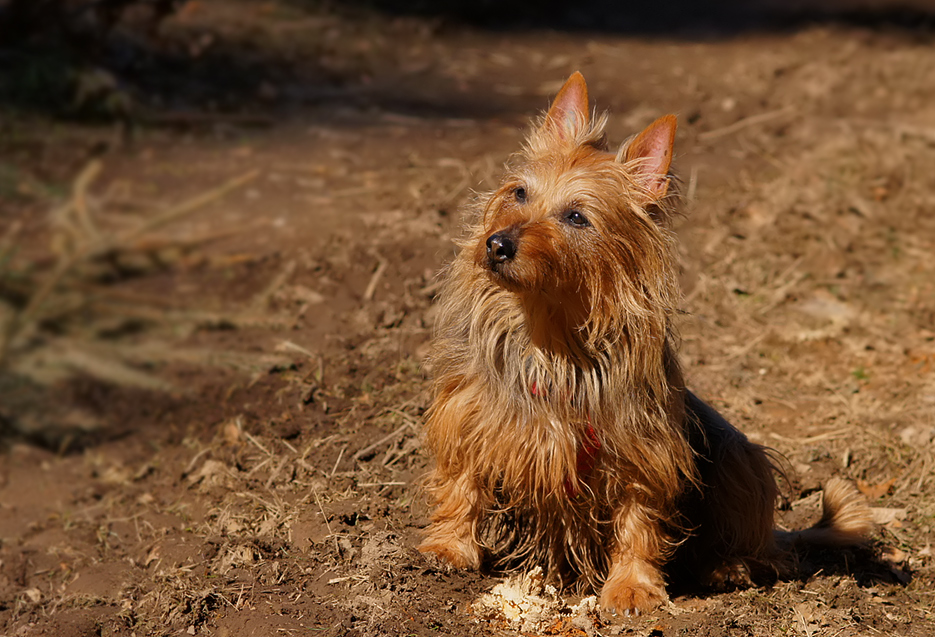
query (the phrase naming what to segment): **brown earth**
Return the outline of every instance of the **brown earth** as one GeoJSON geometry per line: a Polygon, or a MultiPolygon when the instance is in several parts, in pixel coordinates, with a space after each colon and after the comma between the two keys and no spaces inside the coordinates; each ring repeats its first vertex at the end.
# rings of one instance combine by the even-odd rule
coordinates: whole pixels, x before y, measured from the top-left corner
{"type": "Polygon", "coordinates": [[[782,505],[782,523],[799,528],[815,515],[817,489],[832,474],[858,481],[882,523],[869,548],[803,554],[801,579],[765,587],[717,594],[673,589],[672,604],[642,618],[606,617],[584,628],[557,616],[547,634],[720,635],[931,635],[935,631],[932,547],[935,511],[935,53],[930,30],[852,20],[659,34],[472,27],[443,16],[408,17],[362,9],[343,11],[280,1],[261,3],[206,0],[190,4],[163,26],[162,60],[133,74],[128,94],[138,101],[130,128],[65,122],[5,107],[0,124],[0,314],[7,324],[62,260],[115,233],[122,239],[94,258],[78,259],[14,335],[0,380],[0,635],[347,635],[518,634],[507,621],[474,616],[469,605],[501,579],[438,568],[415,551],[428,512],[417,482],[430,463],[419,443],[420,420],[429,400],[423,358],[432,330],[432,295],[473,192],[491,188],[530,120],[574,69],[583,71],[598,107],[611,110],[610,137],[619,141],[666,112],[680,114],[677,163],[688,213],[679,224],[683,264],[682,354],[691,384],[753,438],[784,453],[795,472],[782,505]],[[128,231],[165,209],[244,174],[245,184],[131,240],[128,231]],[[85,193],[72,182],[94,156],[102,168],[85,193]],[[92,228],[81,226],[81,206],[91,210],[92,228]]]}

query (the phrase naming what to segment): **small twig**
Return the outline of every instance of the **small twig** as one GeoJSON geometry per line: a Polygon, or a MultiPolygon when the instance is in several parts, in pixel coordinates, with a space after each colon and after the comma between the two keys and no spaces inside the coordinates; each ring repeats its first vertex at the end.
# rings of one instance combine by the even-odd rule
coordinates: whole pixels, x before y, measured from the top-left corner
{"type": "Polygon", "coordinates": [[[283,340],[275,348],[276,351],[285,351],[289,350],[301,353],[311,359],[316,357],[314,353],[302,346],[288,340],[283,340]]]}
{"type": "Polygon", "coordinates": [[[260,463],[255,466],[247,473],[247,477],[250,478],[256,473],[263,468],[272,461],[272,457],[270,456],[261,461],[260,463]]]}
{"type": "Polygon", "coordinates": [[[7,263],[11,258],[14,247],[15,241],[17,237],[22,229],[23,225],[18,219],[10,225],[0,241],[0,277],[2,277],[4,271],[7,263]]]}
{"type": "Polygon", "coordinates": [[[90,243],[100,242],[102,237],[91,217],[87,199],[87,191],[92,181],[100,174],[102,167],[100,160],[94,159],[81,172],[74,183],[71,207],[90,243]]]}
{"type": "Polygon", "coordinates": [[[459,194],[470,186],[471,181],[470,176],[466,176],[459,181],[454,188],[450,189],[441,199],[441,205],[444,206],[453,204],[459,194]]]}
{"type": "Polygon", "coordinates": [[[264,489],[269,489],[272,484],[282,471],[288,459],[284,458],[280,460],[280,461],[270,473],[264,485],[264,489]]]}
{"type": "Polygon", "coordinates": [[[282,269],[272,280],[268,286],[253,299],[251,306],[255,309],[265,309],[273,295],[287,282],[294,272],[297,266],[297,262],[293,260],[286,263],[282,269]]]}
{"type": "Polygon", "coordinates": [[[825,440],[841,437],[852,430],[849,428],[845,428],[809,437],[802,438],[794,437],[789,437],[773,432],[767,434],[773,438],[785,442],[799,444],[803,445],[825,440]]]}
{"type": "Polygon", "coordinates": [[[242,432],[246,438],[268,456],[274,455],[264,447],[256,438],[246,431],[242,431],[242,432]]]}
{"type": "Polygon", "coordinates": [[[427,297],[431,297],[435,295],[443,285],[445,283],[444,279],[440,278],[436,278],[435,280],[427,284],[419,290],[419,293],[427,297]]]}
{"type": "Polygon", "coordinates": [[[198,452],[191,460],[182,474],[183,476],[187,476],[193,469],[198,460],[207,453],[211,451],[211,447],[208,447],[198,452]]]}
{"type": "Polygon", "coordinates": [[[795,276],[791,276],[804,260],[804,257],[798,257],[777,279],[783,282],[773,291],[771,300],[767,305],[759,309],[757,314],[762,316],[770,312],[784,301],[788,292],[801,281],[808,276],[808,272],[802,272],[795,276]]]}
{"type": "Polygon", "coordinates": [[[344,453],[347,449],[347,445],[341,448],[335,463],[330,473],[329,477],[333,477],[336,472],[344,453]]]}
{"type": "Polygon", "coordinates": [[[695,199],[697,187],[698,169],[697,165],[692,165],[690,172],[689,183],[687,189],[685,198],[689,205],[693,204],[695,199]]]}
{"type": "Polygon", "coordinates": [[[313,491],[315,498],[316,502],[323,517],[326,527],[328,530],[329,535],[334,540],[335,548],[340,557],[340,550],[336,535],[333,532],[327,517],[326,513],[325,513],[317,490],[313,491]]]}
{"type": "Polygon", "coordinates": [[[179,238],[152,236],[139,238],[129,249],[138,252],[152,254],[170,248],[190,249],[208,243],[233,236],[242,232],[242,228],[231,228],[212,232],[198,236],[186,238],[179,238]]]}
{"type": "Polygon", "coordinates": [[[331,442],[331,441],[341,437],[339,434],[333,434],[324,438],[313,440],[308,444],[302,454],[300,459],[304,460],[308,456],[311,451],[331,442]]]}
{"type": "Polygon", "coordinates": [[[159,214],[140,225],[119,238],[119,243],[129,243],[133,240],[158,227],[162,226],[195,210],[243,186],[254,179],[259,175],[259,170],[252,170],[227,182],[218,187],[182,203],[159,214]]]}
{"type": "Polygon", "coordinates": [[[371,301],[375,293],[376,287],[379,281],[386,269],[387,265],[387,261],[381,257],[378,256],[379,262],[377,267],[373,274],[363,295],[363,301],[371,301]]]}
{"type": "Polygon", "coordinates": [[[761,331],[761,333],[755,337],[748,340],[745,344],[740,346],[735,350],[729,353],[726,359],[732,361],[738,359],[745,355],[755,347],[769,335],[769,331],[761,331]]]}
{"type": "Polygon", "coordinates": [[[296,460],[297,464],[307,471],[309,474],[316,475],[319,471],[317,468],[309,464],[308,462],[301,458],[296,460]]]}
{"type": "Polygon", "coordinates": [[[371,453],[384,444],[391,442],[405,431],[406,429],[412,426],[407,422],[391,433],[372,444],[357,452],[353,457],[355,461],[359,461],[363,457],[371,453]]]}
{"type": "Polygon", "coordinates": [[[389,448],[383,462],[383,467],[391,467],[420,448],[420,444],[417,438],[411,438],[403,443],[401,450],[397,451],[392,447],[389,448]]]}
{"type": "Polygon", "coordinates": [[[741,119],[729,125],[723,127],[700,133],[697,138],[701,141],[705,141],[714,139],[729,135],[749,127],[767,122],[774,119],[790,114],[795,110],[793,106],[788,106],[777,110],[761,113],[741,119]]]}
{"type": "Polygon", "coordinates": [[[801,625],[801,630],[805,633],[806,637],[812,637],[813,630],[810,626],[810,624],[798,608],[793,608],[794,612],[797,619],[801,625]]]}
{"type": "Polygon", "coordinates": [[[400,410],[395,408],[390,407],[385,410],[388,412],[396,414],[400,416],[405,420],[411,424],[417,426],[419,425],[419,420],[410,415],[400,410]]]}
{"type": "Polygon", "coordinates": [[[263,507],[265,511],[276,514],[281,511],[281,507],[277,506],[261,497],[251,492],[243,491],[235,494],[236,496],[250,499],[260,503],[263,507]]]}
{"type": "Polygon", "coordinates": [[[130,298],[104,291],[96,291],[95,295],[107,298],[94,299],[90,302],[104,306],[111,304],[117,304],[121,305],[120,311],[126,316],[135,317],[156,322],[166,322],[174,324],[183,323],[191,323],[199,327],[210,328],[219,326],[252,327],[260,326],[275,329],[281,329],[287,327],[288,321],[272,316],[253,314],[229,314],[200,311],[188,311],[169,307],[161,309],[156,309],[139,304],[135,305],[130,298]]]}
{"type": "Polygon", "coordinates": [[[74,259],[66,257],[58,262],[56,267],[46,280],[32,296],[24,308],[17,314],[11,317],[0,337],[0,364],[5,360],[10,345],[13,339],[20,330],[31,322],[38,309],[55,288],[74,263],[74,259]]]}

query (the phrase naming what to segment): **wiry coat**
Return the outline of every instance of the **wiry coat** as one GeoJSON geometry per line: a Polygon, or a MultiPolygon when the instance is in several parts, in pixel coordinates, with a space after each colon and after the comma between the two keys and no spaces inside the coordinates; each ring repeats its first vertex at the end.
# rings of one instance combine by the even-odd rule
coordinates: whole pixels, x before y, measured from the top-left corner
{"type": "Polygon", "coordinates": [[[660,569],[683,539],[690,536],[703,539],[703,547],[685,552],[681,564],[701,579],[718,579],[717,568],[776,569],[781,561],[771,533],[776,489],[768,456],[684,388],[674,344],[674,319],[679,299],[668,170],[675,119],[663,117],[615,154],[606,151],[603,118],[590,121],[583,78],[570,79],[499,189],[480,200],[440,294],[433,355],[434,401],[427,415],[426,440],[437,462],[428,484],[437,506],[422,549],[461,567],[477,567],[488,553],[499,566],[538,563],[563,584],[575,579],[594,588],[604,587],[602,603],[623,610],[646,608],[665,597],[660,569]]]}
{"type": "MultiPolygon", "coordinates": [[[[542,287],[556,288],[568,278],[581,288],[568,293],[585,292],[586,306],[579,309],[585,322],[577,324],[559,308],[505,289],[476,264],[475,246],[483,244],[486,231],[482,220],[509,195],[509,186],[492,195],[478,216],[449,271],[439,302],[433,368],[436,399],[428,417],[427,440],[439,463],[433,487],[440,490],[457,476],[469,476],[480,487],[485,506],[515,513],[508,521],[494,515],[477,533],[497,555],[508,547],[510,556],[534,554],[556,573],[585,573],[595,587],[597,574],[606,573],[613,540],[613,508],[627,499],[639,506],[640,514],[675,525],[677,513],[673,507],[685,481],[695,478],[694,463],[682,429],[683,405],[680,370],[671,348],[672,321],[678,299],[672,235],[629,197],[596,198],[592,205],[609,211],[600,245],[584,244],[573,254],[533,256],[542,287]],[[587,476],[578,476],[578,459],[589,423],[598,434],[601,446],[597,463],[587,476]]],[[[562,174],[595,177],[592,152],[577,158],[531,151],[507,182],[543,183],[557,164],[564,164],[562,174]]],[[[624,164],[602,162],[600,177],[610,194],[638,189],[624,164]]],[[[572,200],[594,195],[576,192],[572,177],[564,183],[541,185],[567,189],[572,200]]],[[[595,125],[584,138],[599,153],[600,127],[595,125]]]]}

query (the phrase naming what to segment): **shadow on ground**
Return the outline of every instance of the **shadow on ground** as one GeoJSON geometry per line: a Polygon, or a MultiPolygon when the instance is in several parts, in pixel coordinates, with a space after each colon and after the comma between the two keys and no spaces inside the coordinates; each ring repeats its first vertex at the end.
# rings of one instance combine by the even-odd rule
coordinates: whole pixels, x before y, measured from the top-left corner
{"type": "MultiPolygon", "coordinates": [[[[368,41],[376,37],[399,38],[404,44],[441,33],[456,40],[475,28],[503,38],[511,33],[541,30],[691,41],[732,38],[754,34],[787,33],[820,24],[845,26],[897,33],[902,37],[930,39],[935,21],[935,4],[926,0],[832,0],[784,3],[777,0],[676,0],[664,3],[624,3],[607,0],[529,2],[525,0],[477,0],[440,3],[427,0],[356,0],[334,5],[313,0],[293,0],[285,7],[292,28],[269,34],[265,45],[226,37],[232,23],[248,24],[257,16],[266,16],[268,3],[246,0],[231,5],[229,24],[203,24],[196,19],[197,3],[180,3],[178,13],[166,20],[157,31],[133,29],[119,23],[91,38],[85,33],[69,36],[56,22],[0,44],[0,106],[22,111],[36,111],[60,117],[187,126],[195,120],[187,111],[254,114],[251,119],[238,122],[261,126],[284,113],[312,108],[355,109],[377,108],[422,117],[489,117],[503,111],[505,101],[464,99],[448,79],[424,68],[415,82],[405,72],[387,73],[393,61],[368,59],[368,41]],[[358,28],[337,35],[329,18],[338,15],[358,28]],[[440,89],[429,95],[419,89],[426,84],[440,89]]],[[[5,14],[0,6],[0,33],[5,14]]]]}

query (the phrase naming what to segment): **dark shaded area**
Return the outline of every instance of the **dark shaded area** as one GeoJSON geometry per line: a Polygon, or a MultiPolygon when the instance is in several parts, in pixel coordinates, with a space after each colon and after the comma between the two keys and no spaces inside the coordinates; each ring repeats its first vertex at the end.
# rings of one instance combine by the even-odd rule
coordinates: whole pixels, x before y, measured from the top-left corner
{"type": "MultiPolygon", "coordinates": [[[[164,22],[186,6],[184,0],[112,0],[97,3],[10,0],[0,3],[0,106],[70,118],[175,125],[192,125],[192,118],[162,117],[166,113],[197,110],[213,113],[276,113],[328,104],[360,109],[373,107],[418,116],[474,117],[495,115],[501,108],[488,102],[466,103],[463,99],[439,100],[448,78],[432,77],[433,97],[398,83],[369,84],[369,77],[392,72],[392,60],[379,61],[385,68],[373,69],[373,61],[350,59],[338,70],[321,63],[322,57],[336,52],[320,42],[305,42],[293,52],[225,38],[223,32],[204,26],[165,36],[164,22]],[[51,10],[59,6],[78,6],[80,10],[51,10]]],[[[664,3],[635,3],[604,0],[530,2],[526,0],[462,0],[441,3],[428,0],[354,0],[339,3],[316,0],[292,0],[287,4],[298,13],[310,16],[340,15],[346,20],[362,23],[398,19],[422,21],[427,30],[456,37],[477,28],[496,34],[540,30],[651,38],[705,39],[732,38],[746,33],[791,31],[816,24],[834,24],[882,31],[895,30],[903,36],[929,39],[935,22],[935,2],[929,10],[893,2],[878,2],[873,9],[858,1],[807,8],[760,0],[675,0],[664,3]]],[[[263,3],[247,0],[236,5],[245,12],[259,8],[263,3]]],[[[366,41],[365,30],[349,37],[366,41]]],[[[236,124],[265,124],[259,119],[236,124]]]]}
{"type": "MultiPolygon", "coordinates": [[[[451,89],[449,78],[435,77],[427,84],[400,79],[391,60],[343,59],[339,70],[320,62],[321,56],[342,56],[345,52],[312,40],[280,46],[264,46],[261,41],[226,39],[221,30],[202,25],[177,29],[168,35],[117,25],[95,31],[96,40],[83,31],[79,37],[67,36],[55,25],[26,37],[7,40],[0,44],[0,106],[24,112],[35,112],[66,119],[104,122],[121,120],[128,128],[140,124],[192,128],[221,123],[236,126],[269,126],[280,116],[322,105],[361,111],[371,109],[421,117],[489,117],[503,110],[494,100],[464,98],[451,89]]],[[[354,18],[363,21],[386,19],[370,10],[354,18]]],[[[365,42],[369,27],[352,36],[354,42],[365,42]]],[[[447,27],[428,25],[430,31],[447,27]]],[[[326,10],[314,6],[312,13],[326,10]]],[[[245,3],[246,8],[260,3],[245,3]]]]}
{"type": "Polygon", "coordinates": [[[0,450],[7,450],[12,444],[25,443],[63,455],[79,453],[88,448],[137,434],[140,427],[134,423],[142,419],[153,442],[168,443],[179,438],[171,419],[191,403],[182,396],[174,396],[137,389],[113,386],[87,376],[80,376],[52,388],[39,385],[26,378],[0,370],[0,450]]]}
{"type": "MultiPolygon", "coordinates": [[[[788,31],[815,24],[830,23],[875,28],[894,28],[910,30],[930,30],[935,24],[935,3],[925,9],[898,2],[881,2],[877,8],[860,2],[840,3],[840,8],[816,6],[812,3],[794,4],[756,0],[672,0],[668,2],[621,2],[617,0],[588,0],[577,2],[554,0],[531,2],[527,0],[460,0],[453,2],[434,2],[430,0],[351,0],[343,5],[355,5],[362,9],[375,9],[389,14],[437,18],[500,31],[528,28],[545,28],[563,31],[583,31],[634,36],[697,38],[731,37],[749,31],[788,31]]],[[[293,0],[297,6],[319,6],[315,0],[293,0]]]]}
{"type": "MultiPolygon", "coordinates": [[[[854,578],[860,587],[866,588],[880,584],[907,585],[911,579],[911,575],[903,571],[898,571],[878,557],[883,547],[838,547],[832,548],[812,546],[796,546],[792,554],[795,573],[789,577],[774,577],[772,582],[767,584],[767,588],[781,581],[798,581],[804,584],[819,574],[854,578]]],[[[668,584],[667,588],[671,596],[703,597],[712,593],[712,588],[701,585],[692,577],[683,571],[667,568],[668,584]]],[[[715,590],[719,592],[734,590],[744,590],[746,586],[738,586],[733,583],[729,583],[715,590]]]]}
{"type": "Polygon", "coordinates": [[[8,0],[0,3],[0,92],[4,102],[21,107],[52,111],[61,114],[71,111],[85,115],[127,118],[131,110],[130,97],[120,91],[119,79],[127,69],[127,63],[140,57],[163,21],[184,4],[183,0],[8,0]]]}
{"type": "MultiPolygon", "coordinates": [[[[895,568],[880,558],[880,554],[886,548],[878,545],[865,547],[847,547],[827,548],[798,546],[793,554],[796,573],[794,577],[777,579],[764,587],[767,592],[782,581],[797,581],[804,587],[816,577],[853,578],[861,590],[883,585],[906,587],[912,578],[910,573],[895,568]]],[[[712,595],[712,589],[701,585],[683,573],[670,573],[667,589],[671,597],[679,603],[681,598],[703,599],[712,595]]],[[[845,590],[836,598],[841,607],[848,607],[855,603],[857,592],[845,590]]],[[[728,586],[717,591],[719,593],[748,590],[745,586],[728,586]]]]}
{"type": "Polygon", "coordinates": [[[279,79],[281,65],[274,60],[234,45],[232,51],[224,41],[207,55],[195,55],[185,42],[173,42],[159,36],[158,31],[161,24],[182,2],[157,2],[158,13],[152,15],[151,2],[138,2],[150,12],[142,20],[92,11],[93,3],[74,7],[67,3],[44,1],[35,5],[14,1],[5,7],[0,6],[0,101],[14,107],[48,112],[60,116],[77,116],[85,118],[126,119],[140,115],[140,106],[169,110],[179,103],[222,102],[251,90],[264,78],[279,79]]]}

